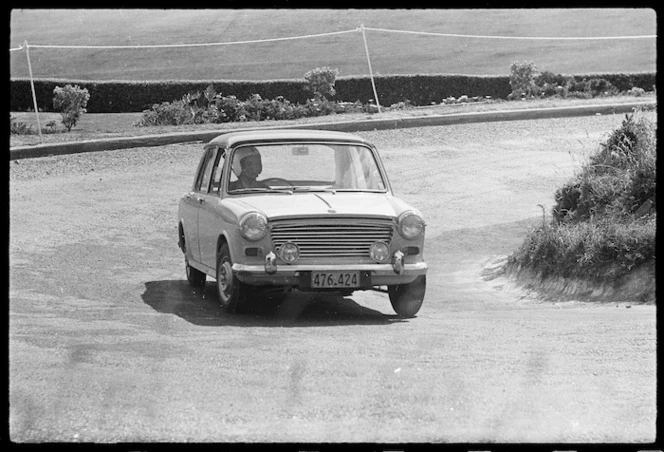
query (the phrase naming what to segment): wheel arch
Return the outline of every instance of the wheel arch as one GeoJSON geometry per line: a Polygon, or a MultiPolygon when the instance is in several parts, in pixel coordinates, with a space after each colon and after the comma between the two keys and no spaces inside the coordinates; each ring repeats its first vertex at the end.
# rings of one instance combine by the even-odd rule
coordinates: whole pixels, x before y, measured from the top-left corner
{"type": "Polygon", "coordinates": [[[232,262],[234,260],[234,256],[232,255],[232,251],[228,238],[225,233],[221,233],[223,234],[220,234],[217,240],[216,251],[216,255],[218,256],[220,251],[224,244],[228,245],[229,251],[230,255],[231,253],[231,258],[232,262]]]}
{"type": "Polygon", "coordinates": [[[186,239],[184,231],[184,226],[182,220],[180,220],[178,224],[178,247],[183,251],[181,252],[186,253],[186,239]]]}

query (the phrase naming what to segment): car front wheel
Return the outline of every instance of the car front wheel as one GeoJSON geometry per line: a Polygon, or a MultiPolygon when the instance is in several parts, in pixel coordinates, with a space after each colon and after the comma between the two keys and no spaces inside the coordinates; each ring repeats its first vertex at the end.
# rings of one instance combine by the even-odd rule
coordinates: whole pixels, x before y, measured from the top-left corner
{"type": "Polygon", "coordinates": [[[388,294],[393,308],[398,315],[403,318],[410,318],[415,316],[422,306],[426,288],[426,278],[424,274],[416,278],[412,283],[393,286],[388,286],[388,294]]]}
{"type": "Polygon", "coordinates": [[[227,312],[234,313],[239,311],[246,295],[247,287],[233,274],[230,253],[228,245],[224,244],[219,251],[217,258],[216,277],[216,286],[219,301],[221,305],[227,312]]]}

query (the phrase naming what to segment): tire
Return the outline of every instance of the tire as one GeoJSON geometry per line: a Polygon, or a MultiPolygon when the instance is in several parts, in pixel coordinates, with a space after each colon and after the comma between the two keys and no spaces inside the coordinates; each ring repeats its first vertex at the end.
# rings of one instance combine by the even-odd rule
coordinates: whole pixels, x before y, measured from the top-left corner
{"type": "Polygon", "coordinates": [[[216,285],[218,300],[223,309],[230,313],[236,313],[241,311],[242,305],[247,294],[248,287],[244,284],[233,274],[230,253],[228,245],[224,244],[220,249],[217,258],[216,279],[216,285]]]}
{"type": "Polygon", "coordinates": [[[404,318],[411,318],[415,316],[421,308],[425,294],[426,288],[426,276],[422,275],[417,277],[412,283],[393,286],[388,286],[388,295],[393,308],[399,317],[404,318]]]}
{"type": "Polygon", "coordinates": [[[187,280],[192,287],[201,287],[205,286],[206,280],[206,274],[190,266],[188,261],[185,257],[185,268],[187,280]]]}

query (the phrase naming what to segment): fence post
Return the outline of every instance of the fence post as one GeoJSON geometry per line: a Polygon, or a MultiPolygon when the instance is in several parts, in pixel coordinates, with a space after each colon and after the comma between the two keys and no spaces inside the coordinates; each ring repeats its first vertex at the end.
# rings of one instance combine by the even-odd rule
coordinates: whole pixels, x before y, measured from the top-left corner
{"type": "Polygon", "coordinates": [[[29,52],[29,46],[27,40],[24,43],[26,51],[30,80],[33,102],[37,121],[37,125],[41,144],[44,144],[40,122],[37,102],[35,90],[34,85],[33,77],[29,52]]]}
{"type": "Polygon", "coordinates": [[[364,44],[370,75],[375,101],[378,109],[378,113],[381,113],[381,109],[377,93],[371,65],[368,47],[365,33],[365,29],[363,24],[361,24],[361,27],[364,44]]]}

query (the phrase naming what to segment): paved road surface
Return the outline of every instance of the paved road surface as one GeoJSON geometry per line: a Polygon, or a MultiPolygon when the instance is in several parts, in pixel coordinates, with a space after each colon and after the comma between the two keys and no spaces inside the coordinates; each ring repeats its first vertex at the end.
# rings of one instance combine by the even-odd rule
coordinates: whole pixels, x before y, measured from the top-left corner
{"type": "Polygon", "coordinates": [[[650,442],[655,440],[656,402],[656,307],[630,302],[591,304],[575,301],[544,303],[501,278],[486,281],[479,275],[484,265],[513,251],[542,216],[538,203],[551,207],[554,192],[622,119],[616,116],[478,124],[360,133],[379,145],[396,192],[427,214],[426,256],[430,269],[426,302],[416,319],[398,320],[383,293],[361,292],[349,297],[314,297],[296,293],[279,306],[257,304],[251,314],[231,316],[217,308],[212,282],[203,290],[192,290],[185,281],[182,255],[176,245],[176,203],[189,187],[202,147],[192,144],[16,161],[10,164],[10,249],[9,362],[10,432],[12,441],[150,442],[154,441],[277,442],[650,442]]]}

